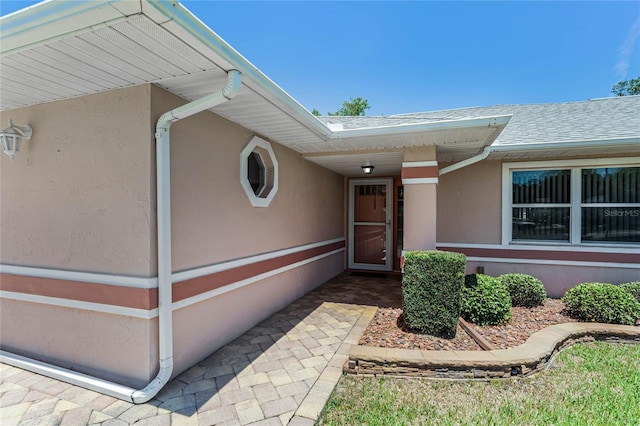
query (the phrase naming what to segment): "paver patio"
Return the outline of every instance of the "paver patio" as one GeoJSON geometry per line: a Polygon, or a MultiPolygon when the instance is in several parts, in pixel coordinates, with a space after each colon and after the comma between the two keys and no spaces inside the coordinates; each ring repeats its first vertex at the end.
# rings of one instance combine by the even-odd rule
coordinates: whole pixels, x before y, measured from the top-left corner
{"type": "Polygon", "coordinates": [[[149,403],[136,405],[0,363],[0,422],[3,426],[16,425],[74,425],[99,424],[107,426],[135,425],[313,425],[340,377],[351,346],[356,344],[375,313],[376,307],[397,305],[400,297],[400,285],[396,279],[361,277],[342,274],[301,298],[175,378],[149,403]]]}

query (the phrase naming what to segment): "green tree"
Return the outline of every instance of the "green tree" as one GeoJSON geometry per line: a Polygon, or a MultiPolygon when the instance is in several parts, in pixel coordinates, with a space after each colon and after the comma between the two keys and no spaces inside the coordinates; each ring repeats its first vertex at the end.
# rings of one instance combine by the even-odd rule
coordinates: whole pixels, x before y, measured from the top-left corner
{"type": "Polygon", "coordinates": [[[344,101],[341,108],[334,113],[328,113],[329,116],[364,116],[366,110],[371,108],[367,100],[360,97],[354,99],[352,98],[348,101],[344,101]]]}
{"type": "Polygon", "coordinates": [[[314,109],[310,112],[315,116],[321,116],[320,112],[315,108],[312,108],[314,109]]]}
{"type": "Polygon", "coordinates": [[[617,96],[623,96],[640,95],[640,77],[637,78],[621,81],[612,86],[611,92],[617,96]]]}

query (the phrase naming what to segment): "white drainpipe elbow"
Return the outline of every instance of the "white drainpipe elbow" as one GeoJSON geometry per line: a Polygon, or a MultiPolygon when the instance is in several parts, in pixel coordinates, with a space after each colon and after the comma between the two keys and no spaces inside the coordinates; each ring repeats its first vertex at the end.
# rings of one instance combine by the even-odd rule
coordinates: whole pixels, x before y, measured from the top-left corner
{"type": "Polygon", "coordinates": [[[493,146],[487,145],[480,154],[450,165],[439,170],[439,174],[440,176],[453,171],[457,170],[484,160],[486,159],[493,150],[493,146]]]}
{"type": "Polygon", "coordinates": [[[0,361],[27,370],[137,404],[145,403],[153,398],[169,381],[173,372],[172,279],[171,249],[170,180],[169,170],[170,166],[170,127],[173,122],[190,116],[232,99],[239,92],[241,85],[241,72],[231,69],[228,73],[228,85],[224,88],[204,97],[163,114],[157,122],[156,131],[156,144],[158,255],[158,295],[159,303],[158,310],[159,332],[159,371],[156,376],[146,387],[138,390],[57,366],[0,350],[0,361]]]}

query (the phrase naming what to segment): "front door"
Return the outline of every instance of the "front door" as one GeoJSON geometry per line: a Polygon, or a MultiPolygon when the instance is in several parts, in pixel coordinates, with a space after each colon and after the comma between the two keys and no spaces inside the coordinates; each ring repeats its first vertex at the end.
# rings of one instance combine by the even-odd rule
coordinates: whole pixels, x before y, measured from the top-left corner
{"type": "Polygon", "coordinates": [[[392,202],[393,198],[392,185],[392,179],[354,179],[349,182],[349,240],[348,267],[352,269],[391,271],[393,266],[392,243],[392,202]]]}

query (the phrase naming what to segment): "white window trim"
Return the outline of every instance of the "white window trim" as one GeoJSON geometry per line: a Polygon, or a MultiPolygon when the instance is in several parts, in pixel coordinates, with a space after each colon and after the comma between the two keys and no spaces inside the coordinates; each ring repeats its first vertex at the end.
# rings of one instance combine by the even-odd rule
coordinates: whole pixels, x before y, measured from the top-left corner
{"type": "MultiPolygon", "coordinates": [[[[572,194],[580,194],[581,168],[598,168],[615,166],[620,167],[640,167],[640,157],[622,157],[620,158],[559,160],[516,162],[502,163],[502,235],[501,242],[502,246],[519,245],[551,245],[574,246],[609,246],[622,247],[637,246],[633,243],[617,243],[613,242],[593,243],[581,243],[580,221],[571,219],[570,242],[536,241],[512,241],[512,171],[530,170],[537,170],[542,169],[546,170],[571,168],[571,188],[572,194]]],[[[580,196],[572,196],[571,203],[571,217],[578,213],[583,205],[588,207],[588,203],[582,204],[580,196]]],[[[607,204],[598,204],[599,207],[612,207],[618,203],[611,203],[611,206],[607,204]]]]}
{"type": "MultiPolygon", "coordinates": [[[[242,151],[240,157],[240,180],[244,190],[253,207],[268,207],[273,199],[278,190],[278,163],[274,152],[269,142],[255,135],[242,151]],[[271,190],[265,198],[255,194],[248,179],[248,157],[257,146],[267,151],[273,164],[273,185],[271,190]]],[[[261,194],[264,190],[264,185],[259,191],[261,194]]]]}

